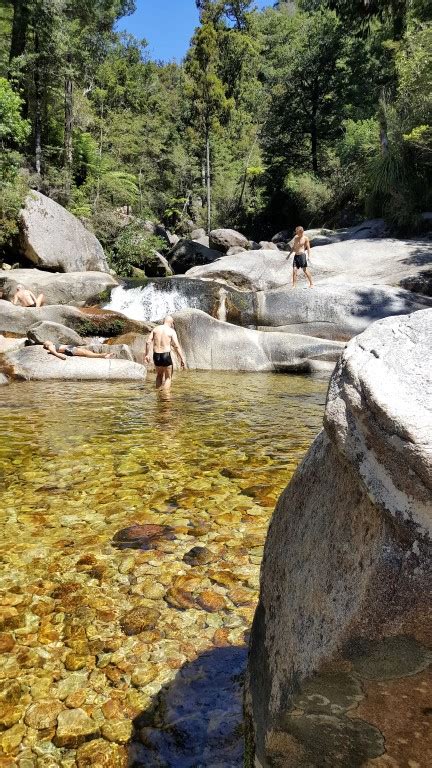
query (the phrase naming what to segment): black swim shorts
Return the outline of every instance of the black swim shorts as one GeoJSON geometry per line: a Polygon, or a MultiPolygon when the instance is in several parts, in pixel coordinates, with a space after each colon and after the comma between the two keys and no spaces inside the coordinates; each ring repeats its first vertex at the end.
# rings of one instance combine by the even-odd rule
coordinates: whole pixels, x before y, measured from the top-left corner
{"type": "Polygon", "coordinates": [[[161,353],[153,352],[153,361],[156,367],[168,367],[173,365],[173,364],[170,352],[165,352],[161,353]]]}
{"type": "Polygon", "coordinates": [[[301,269],[305,269],[307,266],[307,258],[305,253],[303,252],[304,253],[295,254],[294,259],[294,267],[298,269],[303,268],[301,269]]]}
{"type": "Polygon", "coordinates": [[[55,347],[57,352],[59,352],[67,356],[73,356],[75,352],[75,346],[70,345],[64,346],[66,345],[60,345],[55,347]]]}

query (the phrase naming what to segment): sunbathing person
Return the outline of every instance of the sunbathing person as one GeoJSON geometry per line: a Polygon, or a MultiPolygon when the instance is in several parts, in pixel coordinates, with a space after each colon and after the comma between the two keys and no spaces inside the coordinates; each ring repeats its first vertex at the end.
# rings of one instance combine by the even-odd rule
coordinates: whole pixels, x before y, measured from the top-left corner
{"type": "Polygon", "coordinates": [[[49,354],[51,354],[63,360],[70,356],[74,356],[90,358],[97,358],[110,359],[113,357],[113,353],[97,353],[83,346],[65,345],[64,344],[56,345],[50,341],[45,341],[42,347],[47,350],[49,354]]]}
{"type": "Polygon", "coordinates": [[[44,302],[45,298],[43,294],[41,293],[36,297],[34,293],[21,284],[18,284],[12,301],[13,305],[19,305],[26,308],[37,308],[41,307],[44,302]]]}

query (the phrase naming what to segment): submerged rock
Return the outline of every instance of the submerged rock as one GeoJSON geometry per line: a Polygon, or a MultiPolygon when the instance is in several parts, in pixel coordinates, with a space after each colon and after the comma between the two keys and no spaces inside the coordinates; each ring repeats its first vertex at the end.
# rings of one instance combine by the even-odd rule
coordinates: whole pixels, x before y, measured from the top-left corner
{"type": "Polygon", "coordinates": [[[136,635],[146,630],[153,629],[157,624],[160,614],[158,610],[152,608],[142,607],[138,607],[133,609],[121,618],[120,624],[123,631],[126,635],[136,635]]]}
{"type": "Polygon", "coordinates": [[[64,710],[59,713],[58,717],[56,734],[53,740],[56,746],[63,747],[74,748],[86,741],[99,735],[99,726],[88,715],[82,708],[64,710]]]}
{"type": "Polygon", "coordinates": [[[192,566],[196,566],[206,564],[212,561],[214,558],[210,550],[205,547],[195,546],[184,555],[183,560],[187,563],[192,566]]]}
{"type": "Polygon", "coordinates": [[[173,530],[170,526],[154,524],[136,524],[122,529],[115,534],[113,538],[113,543],[116,548],[121,549],[129,548],[136,549],[149,549],[156,545],[156,543],[162,539],[174,539],[173,530]]]}
{"type": "MultiPolygon", "coordinates": [[[[432,503],[432,406],[430,389],[432,309],[381,321],[350,342],[340,360],[330,383],[323,428],[277,504],[268,533],[262,566],[260,600],[254,619],[250,648],[246,701],[248,724],[247,766],[289,765],[293,768],[324,764],[339,768],[359,766],[383,754],[389,764],[423,763],[419,751],[406,736],[406,711],[410,712],[410,731],[424,732],[424,712],[417,702],[417,692],[428,685],[430,591],[432,587],[432,503]],[[356,705],[355,718],[349,712],[356,705]]],[[[432,746],[422,742],[421,756],[432,746]]]]}
{"type": "Polygon", "coordinates": [[[77,750],[76,759],[77,768],[126,768],[128,764],[128,755],[126,749],[116,744],[108,743],[103,739],[96,739],[82,746],[77,750]]]}

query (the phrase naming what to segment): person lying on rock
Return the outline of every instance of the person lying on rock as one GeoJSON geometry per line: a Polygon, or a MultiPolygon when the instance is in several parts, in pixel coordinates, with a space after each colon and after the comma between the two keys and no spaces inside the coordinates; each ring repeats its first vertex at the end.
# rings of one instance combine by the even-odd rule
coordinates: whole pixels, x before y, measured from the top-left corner
{"type": "Polygon", "coordinates": [[[19,305],[26,308],[36,308],[41,307],[45,300],[44,294],[41,293],[36,297],[34,293],[21,284],[18,284],[12,301],[13,305],[19,305]]]}
{"type": "Polygon", "coordinates": [[[74,356],[90,358],[98,358],[111,359],[114,355],[111,353],[97,353],[85,347],[60,344],[62,345],[54,345],[54,343],[50,341],[45,341],[43,344],[43,348],[47,350],[49,354],[51,354],[65,361],[68,356],[74,356]]]}
{"type": "Polygon", "coordinates": [[[287,261],[290,257],[292,252],[294,252],[293,269],[292,284],[294,289],[297,282],[298,270],[302,269],[309,283],[309,288],[313,287],[312,277],[307,265],[310,258],[310,254],[311,248],[309,239],[304,232],[304,228],[298,225],[295,230],[295,235],[289,244],[290,248],[287,258],[287,261]],[[308,255],[306,257],[306,250],[308,255]]]}
{"type": "Polygon", "coordinates": [[[178,341],[178,337],[174,328],[174,319],[169,315],[164,318],[164,323],[155,327],[151,332],[146,343],[146,349],[145,362],[150,363],[150,352],[153,347],[153,360],[156,370],[156,388],[163,390],[169,390],[172,380],[173,362],[171,356],[171,347],[179,354],[182,369],[185,368],[185,359],[178,341]]]}

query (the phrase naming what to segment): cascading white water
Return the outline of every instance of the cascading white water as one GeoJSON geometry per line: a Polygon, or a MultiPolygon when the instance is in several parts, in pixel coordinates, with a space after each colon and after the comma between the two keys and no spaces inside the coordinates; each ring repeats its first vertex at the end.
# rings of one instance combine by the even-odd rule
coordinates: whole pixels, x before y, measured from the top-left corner
{"type": "Polygon", "coordinates": [[[104,308],[122,313],[132,320],[152,322],[158,321],[168,314],[174,313],[187,308],[198,308],[199,304],[197,299],[193,297],[189,298],[183,295],[175,288],[168,291],[157,289],[152,282],[144,286],[127,289],[121,286],[116,287],[112,292],[110,301],[104,308]]]}

